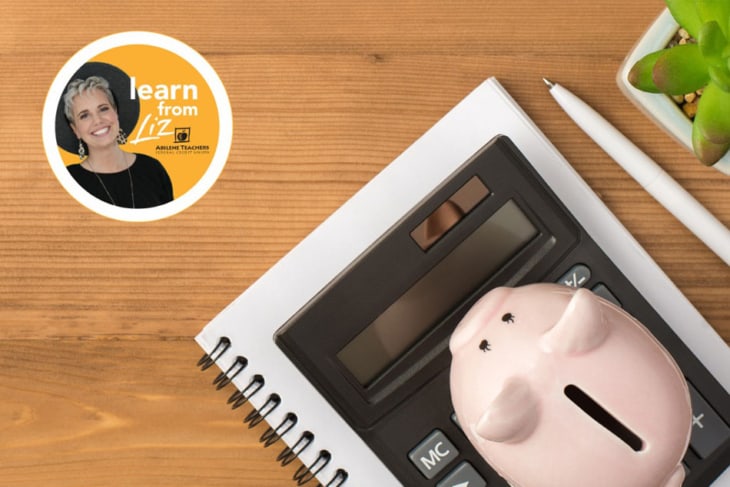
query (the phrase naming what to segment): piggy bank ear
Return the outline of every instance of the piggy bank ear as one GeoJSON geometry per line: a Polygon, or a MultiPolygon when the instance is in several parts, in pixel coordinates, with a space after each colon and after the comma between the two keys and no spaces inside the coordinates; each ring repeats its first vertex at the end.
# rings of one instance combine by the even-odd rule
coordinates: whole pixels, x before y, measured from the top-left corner
{"type": "Polygon", "coordinates": [[[570,355],[589,351],[600,345],[605,340],[609,331],[600,301],[591,291],[584,289],[578,289],[572,297],[568,305],[555,325],[541,337],[541,347],[547,352],[556,352],[570,355]]]}
{"type": "Polygon", "coordinates": [[[500,306],[511,290],[510,288],[500,287],[490,291],[476,302],[457,326],[450,338],[449,347],[452,355],[457,353],[460,348],[471,342],[471,339],[481,330],[482,330],[494,313],[495,309],[500,306]]]}
{"type": "Polygon", "coordinates": [[[507,380],[501,390],[495,398],[488,406],[477,423],[475,431],[477,435],[488,441],[504,443],[517,443],[529,437],[537,425],[539,413],[537,399],[529,384],[522,378],[514,377],[507,380]]]}
{"type": "Polygon", "coordinates": [[[685,477],[685,471],[683,465],[679,464],[675,469],[670,476],[668,481],[664,485],[663,487],[681,487],[684,481],[685,477]]]}

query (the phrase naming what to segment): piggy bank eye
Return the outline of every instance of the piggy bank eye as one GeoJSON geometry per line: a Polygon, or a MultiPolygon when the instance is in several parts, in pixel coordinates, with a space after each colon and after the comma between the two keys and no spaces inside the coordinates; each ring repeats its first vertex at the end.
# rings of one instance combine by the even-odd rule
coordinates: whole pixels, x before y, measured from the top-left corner
{"type": "Polygon", "coordinates": [[[483,339],[479,345],[479,348],[482,352],[491,351],[490,345],[488,341],[483,339]]]}
{"type": "Polygon", "coordinates": [[[514,319],[515,319],[514,315],[511,313],[506,313],[502,316],[501,320],[506,323],[514,323],[514,319]]]}

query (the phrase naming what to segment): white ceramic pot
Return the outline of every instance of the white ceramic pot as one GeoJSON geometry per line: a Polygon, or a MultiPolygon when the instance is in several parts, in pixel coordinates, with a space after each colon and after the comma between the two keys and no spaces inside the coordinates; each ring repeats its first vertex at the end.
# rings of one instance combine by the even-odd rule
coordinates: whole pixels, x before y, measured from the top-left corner
{"type": "MultiPolygon", "coordinates": [[[[624,61],[617,75],[617,82],[622,92],[639,108],[650,118],[692,152],[691,134],[692,124],[677,104],[668,95],[648,93],[639,90],[630,85],[628,81],[628,74],[635,62],[650,53],[664,48],[677,32],[679,26],[666,8],[657,19],[649,28],[624,61]]],[[[730,175],[730,153],[724,156],[712,166],[724,174],[730,175]]]]}

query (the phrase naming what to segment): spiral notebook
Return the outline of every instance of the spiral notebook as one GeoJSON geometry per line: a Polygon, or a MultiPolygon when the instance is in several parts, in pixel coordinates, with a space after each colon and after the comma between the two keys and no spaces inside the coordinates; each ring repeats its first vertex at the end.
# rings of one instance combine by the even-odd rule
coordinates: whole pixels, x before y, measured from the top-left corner
{"type": "Polygon", "coordinates": [[[586,287],[620,305],[639,318],[672,353],[691,384],[696,425],[684,463],[688,473],[685,486],[730,485],[730,349],[562,157],[494,77],[481,84],[218,315],[195,338],[205,352],[198,365],[203,369],[219,367],[212,384],[233,390],[227,402],[234,408],[248,402],[254,407],[244,420],[252,426],[265,422],[269,426],[260,439],[264,446],[282,449],[277,459],[282,465],[301,460],[292,482],[301,485],[310,482],[328,486],[398,486],[475,487],[508,485],[473,451],[453,419],[448,391],[448,336],[472,301],[492,287],[546,281],[586,287]],[[424,240],[419,236],[421,223],[447,203],[457,202],[463,211],[455,223],[424,240]],[[374,332],[376,326],[402,326],[397,343],[374,332]],[[462,274],[466,267],[471,278],[450,281],[450,293],[442,293],[445,274],[462,274]]]}

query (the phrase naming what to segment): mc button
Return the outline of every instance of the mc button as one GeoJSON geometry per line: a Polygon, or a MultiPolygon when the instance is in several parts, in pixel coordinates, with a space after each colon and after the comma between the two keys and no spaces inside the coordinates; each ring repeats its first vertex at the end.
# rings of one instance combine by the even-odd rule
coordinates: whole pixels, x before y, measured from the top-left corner
{"type": "Polygon", "coordinates": [[[444,433],[436,429],[413,449],[408,454],[410,460],[420,471],[427,479],[432,479],[437,475],[453,460],[458,457],[459,452],[446,436],[444,433]]]}

